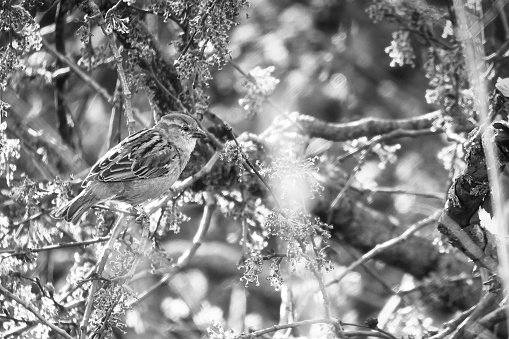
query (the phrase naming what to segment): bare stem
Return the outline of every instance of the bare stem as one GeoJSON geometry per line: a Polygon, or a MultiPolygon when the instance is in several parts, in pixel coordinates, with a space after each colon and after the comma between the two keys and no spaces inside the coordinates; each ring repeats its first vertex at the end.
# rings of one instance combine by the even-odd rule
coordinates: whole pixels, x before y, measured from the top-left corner
{"type": "MultiPolygon", "coordinates": [[[[279,210],[282,210],[281,206],[277,197],[270,186],[260,174],[256,169],[249,159],[242,154],[242,161],[250,167],[253,172],[269,191],[271,194],[279,210]]],[[[227,125],[226,127],[228,131],[233,139],[239,150],[240,152],[241,148],[241,147],[231,127],[227,125]]]]}
{"type": "Polygon", "coordinates": [[[124,99],[125,112],[129,134],[130,135],[135,132],[135,120],[133,116],[131,101],[131,94],[123,65],[123,59],[117,46],[116,38],[112,30],[108,29],[106,22],[98,6],[92,1],[88,1],[88,6],[92,13],[92,17],[98,19],[98,24],[107,38],[116,63],[117,70],[122,86],[124,99]]]}
{"type": "MultiPolygon", "coordinates": [[[[126,219],[124,215],[120,215],[117,220],[113,227],[111,236],[108,242],[105,246],[102,254],[95,269],[94,273],[100,277],[105,267],[107,261],[113,249],[114,244],[116,240],[122,232],[126,226],[125,219],[126,219]]],[[[88,322],[92,313],[95,294],[98,288],[99,284],[99,280],[94,280],[90,289],[86,307],[84,315],[82,320],[80,324],[80,339],[85,339],[87,336],[87,330],[88,322]]]]}
{"type": "Polygon", "coordinates": [[[204,192],[203,195],[206,203],[202,218],[198,229],[193,239],[192,246],[180,256],[175,265],[173,266],[171,271],[163,276],[160,281],[153,285],[140,295],[134,303],[138,303],[152,293],[164,283],[174,277],[175,274],[186,266],[201,245],[204,236],[209,228],[213,213],[216,207],[216,199],[211,192],[204,192]]]}
{"type": "Polygon", "coordinates": [[[69,339],[75,339],[60,328],[51,323],[43,316],[28,302],[20,298],[12,293],[1,284],[0,285],[0,291],[6,296],[14,300],[25,308],[33,314],[44,324],[49,327],[59,335],[64,338],[69,339]]]}
{"type": "Polygon", "coordinates": [[[340,282],[341,280],[353,270],[382,252],[404,241],[413,234],[422,228],[437,221],[441,215],[441,211],[436,211],[433,215],[418,222],[411,226],[403,233],[399,236],[395,238],[389,240],[381,244],[377,245],[371,250],[363,255],[360,259],[357,260],[353,263],[346,269],[335,279],[327,284],[327,286],[340,282]]]}
{"type": "Polygon", "coordinates": [[[443,201],[446,197],[445,194],[435,193],[425,193],[413,191],[409,191],[404,189],[387,187],[376,186],[378,187],[370,188],[363,188],[362,190],[366,192],[376,193],[399,194],[406,195],[410,195],[427,198],[435,199],[443,201]]]}
{"type": "Polygon", "coordinates": [[[253,338],[265,335],[265,334],[278,331],[284,329],[292,328],[296,328],[302,326],[316,324],[324,323],[329,324],[339,323],[339,320],[335,319],[325,318],[320,319],[313,319],[296,322],[288,324],[279,325],[275,325],[268,328],[252,332],[248,336],[248,338],[253,338]]]}
{"type": "Polygon", "coordinates": [[[112,96],[109,95],[108,92],[93,79],[78,67],[78,66],[65,56],[58,52],[53,48],[42,38],[42,44],[47,51],[61,62],[66,65],[86,84],[94,90],[104,98],[107,102],[112,102],[112,96]]]}
{"type": "Polygon", "coordinates": [[[56,249],[72,247],[79,246],[88,245],[100,242],[104,242],[109,240],[109,237],[102,237],[98,238],[85,241],[57,244],[44,247],[38,248],[29,249],[21,251],[17,251],[14,249],[8,249],[0,250],[0,254],[10,253],[18,255],[19,254],[27,254],[31,252],[37,252],[50,251],[56,249]]]}

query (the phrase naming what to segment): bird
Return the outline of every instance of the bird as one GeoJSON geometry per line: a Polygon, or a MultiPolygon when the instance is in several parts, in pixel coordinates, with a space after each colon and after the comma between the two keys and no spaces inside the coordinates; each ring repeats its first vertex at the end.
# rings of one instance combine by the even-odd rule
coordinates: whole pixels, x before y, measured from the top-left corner
{"type": "Polygon", "coordinates": [[[170,113],[165,115],[151,128],[145,129],[128,136],[102,156],[92,167],[82,184],[83,189],[80,194],[67,203],[55,210],[53,217],[57,219],[64,219],[75,224],[89,208],[98,203],[109,200],[124,202],[137,206],[147,201],[158,197],[169,190],[185,168],[196,145],[196,139],[206,137],[205,132],[200,128],[195,120],[188,115],[181,113],[170,113]]]}

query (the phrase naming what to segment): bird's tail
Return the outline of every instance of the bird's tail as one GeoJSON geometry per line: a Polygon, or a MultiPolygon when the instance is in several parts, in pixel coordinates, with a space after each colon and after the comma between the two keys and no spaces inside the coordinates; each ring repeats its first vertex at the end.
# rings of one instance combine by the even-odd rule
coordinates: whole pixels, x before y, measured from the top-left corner
{"type": "Polygon", "coordinates": [[[53,217],[58,219],[63,218],[67,221],[75,224],[88,209],[100,201],[100,199],[96,197],[92,190],[85,188],[81,193],[72,200],[63,206],[58,209],[53,213],[53,217]]]}

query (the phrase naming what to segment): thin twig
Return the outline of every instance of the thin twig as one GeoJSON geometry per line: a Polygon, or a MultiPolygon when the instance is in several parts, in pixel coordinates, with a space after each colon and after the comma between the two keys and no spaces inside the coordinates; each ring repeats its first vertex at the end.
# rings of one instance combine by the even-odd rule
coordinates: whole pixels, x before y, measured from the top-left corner
{"type": "Polygon", "coordinates": [[[51,245],[39,248],[27,249],[28,250],[18,251],[14,249],[4,249],[0,250],[0,254],[11,253],[16,255],[33,253],[53,250],[56,249],[72,247],[79,246],[88,245],[96,243],[108,241],[110,237],[101,237],[99,238],[93,239],[85,241],[78,242],[66,243],[51,245]]]}
{"type": "Polygon", "coordinates": [[[324,323],[322,324],[331,324],[340,323],[339,319],[321,318],[323,319],[313,319],[300,321],[288,324],[278,325],[274,325],[270,327],[260,330],[251,332],[246,336],[251,339],[257,337],[262,336],[268,333],[275,332],[284,329],[292,328],[296,328],[302,326],[324,323]]]}
{"type": "Polygon", "coordinates": [[[82,81],[94,90],[104,98],[108,102],[112,103],[112,96],[109,95],[108,92],[93,79],[78,67],[78,66],[65,56],[61,54],[54,49],[42,38],[42,44],[45,49],[52,55],[64,64],[68,66],[82,81]]]}
{"type": "MultiPolygon", "coordinates": [[[[273,325],[273,326],[246,334],[245,337],[251,339],[257,337],[259,337],[272,332],[276,332],[280,330],[285,329],[297,328],[301,326],[324,323],[322,324],[337,324],[341,325],[341,321],[337,319],[329,319],[323,318],[321,319],[313,319],[300,321],[288,324],[278,325],[273,325]]],[[[371,337],[386,338],[393,339],[393,336],[385,332],[377,332],[376,333],[377,329],[373,329],[372,331],[345,331],[344,333],[345,337],[371,337]]]]}
{"type": "Polygon", "coordinates": [[[2,333],[2,339],[6,339],[12,336],[16,336],[13,338],[19,338],[21,333],[31,330],[33,328],[38,325],[38,322],[34,321],[30,322],[32,323],[27,323],[26,325],[11,329],[2,333]]]}
{"type": "Polygon", "coordinates": [[[437,134],[442,132],[442,130],[433,130],[428,129],[424,130],[396,130],[383,135],[376,136],[367,143],[357,148],[353,151],[339,157],[335,160],[341,162],[363,150],[370,149],[376,145],[382,142],[398,138],[411,137],[413,138],[423,136],[437,134]]]}
{"type": "Polygon", "coordinates": [[[179,104],[183,112],[187,112],[188,110],[177,96],[177,94],[174,94],[167,89],[160,81],[157,76],[154,72],[152,68],[150,68],[150,70],[152,74],[152,78],[155,82],[158,87],[172,99],[179,104]]]}
{"type": "Polygon", "coordinates": [[[121,112],[123,105],[123,98],[120,94],[121,90],[121,84],[119,80],[117,80],[114,97],[114,103],[111,109],[111,113],[106,142],[107,142],[106,146],[106,150],[110,150],[112,146],[120,142],[120,128],[116,129],[115,124],[117,120],[121,120],[119,113],[121,112]],[[115,130],[117,133],[114,135],[115,130]]]}
{"type": "Polygon", "coordinates": [[[201,242],[209,227],[211,222],[213,213],[216,207],[216,199],[212,192],[204,192],[203,195],[206,203],[203,216],[200,223],[198,230],[193,239],[193,246],[181,255],[177,261],[176,267],[185,267],[201,245],[201,242]]]}
{"type": "Polygon", "coordinates": [[[406,195],[410,195],[427,198],[436,199],[442,201],[446,198],[446,194],[434,193],[425,193],[413,191],[409,191],[404,189],[387,187],[377,186],[373,188],[362,188],[363,191],[373,193],[399,194],[406,195]]]}
{"type": "Polygon", "coordinates": [[[465,321],[461,322],[457,328],[455,333],[449,339],[457,339],[464,338],[465,331],[469,331],[469,327],[476,323],[479,318],[485,314],[485,312],[491,310],[500,298],[500,296],[494,293],[487,292],[481,299],[472,312],[465,321]]]}
{"type": "Polygon", "coordinates": [[[0,283],[0,291],[6,296],[14,300],[25,308],[33,314],[44,324],[49,327],[59,335],[64,338],[69,339],[74,339],[70,335],[60,328],[49,322],[45,317],[40,314],[38,310],[28,302],[20,298],[11,292],[7,289],[0,283]]]}
{"type": "MultiPolygon", "coordinates": [[[[253,172],[269,191],[273,197],[274,201],[277,206],[279,210],[282,210],[281,206],[277,197],[270,186],[256,169],[249,159],[248,158],[243,156],[243,152],[242,154],[242,161],[250,167],[253,172]]],[[[238,148],[240,150],[242,149],[232,129],[229,125],[226,125],[226,129],[227,129],[238,148]]]]}
{"type": "Polygon", "coordinates": [[[216,199],[212,193],[208,192],[204,192],[205,206],[204,212],[198,229],[193,239],[192,246],[179,257],[176,264],[172,267],[172,271],[164,275],[159,282],[155,284],[138,296],[138,298],[130,305],[139,303],[140,301],[144,299],[167,281],[174,277],[175,274],[186,266],[201,245],[204,236],[209,228],[213,213],[216,207],[216,199]]]}
{"type": "Polygon", "coordinates": [[[148,10],[141,8],[135,6],[131,4],[129,7],[138,11],[145,14],[150,14],[162,17],[165,19],[169,18],[171,20],[177,24],[182,30],[183,31],[185,31],[185,28],[181,23],[173,14],[165,15],[164,16],[159,13],[148,10]]]}
{"type": "MultiPolygon", "coordinates": [[[[320,274],[318,267],[317,269],[316,261],[314,261],[310,258],[306,256],[306,258],[310,265],[309,266],[319,285],[322,296],[324,303],[324,309],[326,318],[332,319],[330,308],[330,299],[328,294],[326,288],[323,278],[320,274]]],[[[311,235],[312,246],[314,251],[317,258],[319,257],[314,240],[311,235]]],[[[305,255],[304,251],[306,247],[302,241],[299,241],[299,243],[303,252],[303,255],[305,255]]]]}
{"type": "Polygon", "coordinates": [[[118,299],[113,301],[105,315],[102,317],[101,322],[102,322],[101,326],[98,330],[94,331],[94,333],[91,338],[93,339],[97,338],[101,338],[108,324],[108,321],[111,316],[111,315],[119,301],[118,299]]]}
{"type": "Polygon", "coordinates": [[[141,236],[141,240],[137,250],[135,254],[135,257],[131,265],[127,274],[120,276],[118,276],[112,279],[111,280],[123,285],[129,281],[134,275],[137,268],[140,263],[141,259],[147,251],[150,245],[150,231],[148,226],[143,221],[143,227],[141,236]]]}
{"type": "Polygon", "coordinates": [[[132,135],[135,131],[135,120],[133,116],[131,100],[131,91],[130,91],[123,65],[123,59],[117,46],[116,38],[112,30],[108,29],[106,22],[98,6],[92,1],[88,1],[88,6],[92,13],[92,17],[98,20],[98,24],[101,28],[108,40],[109,46],[114,56],[117,68],[117,72],[121,82],[123,91],[125,111],[129,135],[132,135]]]}
{"type": "Polygon", "coordinates": [[[334,213],[334,210],[336,206],[344,194],[351,185],[352,184],[354,179],[355,179],[355,176],[360,169],[364,163],[366,153],[364,152],[361,156],[358,163],[352,171],[348,179],[341,190],[330,205],[328,214],[327,219],[327,223],[331,224],[332,217],[334,213]]]}
{"type": "Polygon", "coordinates": [[[14,223],[12,225],[16,227],[27,222],[30,221],[40,218],[40,217],[50,213],[53,210],[45,210],[36,213],[24,219],[14,223]]]}
{"type": "Polygon", "coordinates": [[[463,312],[453,319],[444,324],[445,330],[444,330],[437,334],[429,338],[432,339],[442,339],[446,337],[450,334],[462,323],[470,316],[477,306],[475,305],[469,309],[463,312]]]}
{"type": "Polygon", "coordinates": [[[91,207],[94,208],[106,210],[123,214],[127,216],[138,216],[138,213],[127,210],[124,210],[113,207],[100,204],[98,204],[91,207]]]}
{"type": "MultiPolygon", "coordinates": [[[[105,267],[107,261],[113,249],[115,242],[126,226],[127,226],[125,222],[126,217],[122,215],[118,217],[118,218],[112,229],[112,233],[108,242],[105,246],[102,254],[93,273],[100,277],[105,267]]],[[[87,332],[88,322],[92,313],[95,294],[98,288],[99,284],[99,280],[94,280],[91,288],[90,288],[84,315],[80,324],[80,339],[85,339],[87,336],[87,332]]]]}
{"type": "Polygon", "coordinates": [[[418,222],[411,226],[403,233],[401,235],[376,246],[373,249],[366,253],[359,259],[350,265],[335,279],[329,282],[327,286],[340,282],[341,280],[353,270],[382,252],[404,241],[414,233],[426,226],[433,223],[438,220],[441,214],[441,211],[437,211],[432,215],[418,222]]]}
{"type": "MultiPolygon", "coordinates": [[[[329,296],[322,276],[319,268],[315,259],[314,261],[303,253],[310,265],[309,266],[318,283],[322,296],[324,303],[324,307],[325,315],[327,319],[332,319],[331,311],[330,308],[331,304],[329,296]]],[[[345,338],[343,330],[340,323],[333,323],[336,332],[339,337],[343,339],[345,338]]],[[[314,240],[313,236],[311,236],[310,239],[313,250],[317,260],[320,256],[317,247],[314,240]]],[[[299,241],[302,250],[304,253],[306,246],[302,241],[299,241]]]]}

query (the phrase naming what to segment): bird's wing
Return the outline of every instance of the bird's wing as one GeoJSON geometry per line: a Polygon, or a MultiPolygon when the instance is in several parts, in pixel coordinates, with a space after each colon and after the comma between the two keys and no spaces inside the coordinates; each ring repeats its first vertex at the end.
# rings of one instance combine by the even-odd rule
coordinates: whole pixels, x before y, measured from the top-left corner
{"type": "Polygon", "coordinates": [[[92,168],[90,172],[83,182],[84,187],[90,181],[114,182],[153,178],[159,177],[169,173],[176,166],[180,167],[180,155],[178,150],[158,131],[154,129],[148,129],[136,133],[128,137],[111,149],[100,159],[96,163],[92,168]]]}

